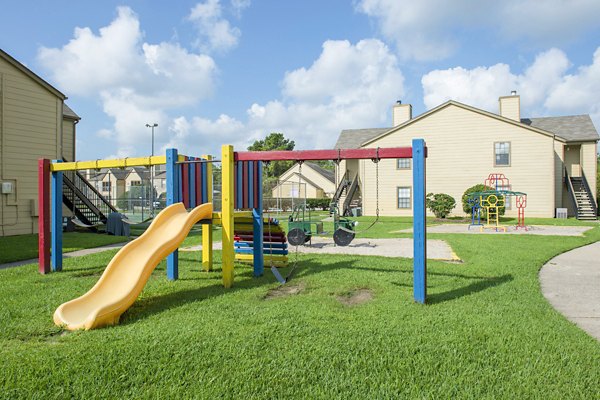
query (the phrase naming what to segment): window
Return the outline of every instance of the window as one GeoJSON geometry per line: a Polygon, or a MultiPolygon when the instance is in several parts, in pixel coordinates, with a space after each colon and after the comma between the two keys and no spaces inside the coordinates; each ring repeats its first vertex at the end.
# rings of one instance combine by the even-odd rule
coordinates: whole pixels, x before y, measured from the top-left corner
{"type": "Polygon", "coordinates": [[[110,181],[108,182],[102,182],[102,191],[107,192],[109,192],[111,188],[111,183],[110,181]]]}
{"type": "Polygon", "coordinates": [[[130,186],[142,186],[142,182],[140,181],[131,181],[130,186]]]}
{"type": "Polygon", "coordinates": [[[410,209],[411,207],[411,187],[399,187],[397,188],[398,196],[398,208],[401,209],[410,209]]]}
{"type": "Polygon", "coordinates": [[[494,144],[495,162],[494,166],[510,166],[510,142],[496,142],[494,144]]]}
{"type": "Polygon", "coordinates": [[[397,159],[397,169],[411,169],[411,161],[413,161],[409,158],[404,158],[402,159],[397,159]]]}

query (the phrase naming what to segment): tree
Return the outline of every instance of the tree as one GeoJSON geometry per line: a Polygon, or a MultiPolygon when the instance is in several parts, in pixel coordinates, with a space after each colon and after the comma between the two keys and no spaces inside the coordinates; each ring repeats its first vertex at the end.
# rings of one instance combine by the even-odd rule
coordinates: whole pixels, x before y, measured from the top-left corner
{"type": "MultiPolygon", "coordinates": [[[[272,132],[263,140],[256,140],[252,145],[248,147],[248,151],[261,151],[284,150],[293,150],[295,146],[295,141],[285,138],[283,133],[272,132]]],[[[275,187],[280,176],[291,167],[295,163],[292,161],[277,161],[275,162],[271,162],[263,168],[263,193],[270,193],[271,189],[275,187]]]]}
{"type": "MultiPolygon", "coordinates": [[[[468,203],[468,199],[470,194],[472,193],[488,191],[494,191],[494,188],[487,186],[483,184],[478,184],[467,189],[464,193],[462,197],[462,202],[463,210],[466,214],[471,215],[472,213],[472,207],[468,203]]],[[[505,208],[501,207],[498,211],[500,216],[505,214],[505,208]]],[[[484,207],[481,210],[481,215],[484,216],[486,215],[484,207]]]]}
{"type": "Polygon", "coordinates": [[[440,193],[435,194],[429,193],[426,198],[426,205],[434,215],[438,218],[445,218],[455,206],[456,203],[454,198],[448,194],[440,193]]]}

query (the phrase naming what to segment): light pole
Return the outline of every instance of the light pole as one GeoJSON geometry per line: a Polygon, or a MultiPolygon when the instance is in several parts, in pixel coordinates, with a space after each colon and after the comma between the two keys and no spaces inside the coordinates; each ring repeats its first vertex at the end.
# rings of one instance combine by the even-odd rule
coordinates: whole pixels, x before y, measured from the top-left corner
{"type": "MultiPolygon", "coordinates": [[[[150,166],[151,184],[151,192],[150,196],[151,200],[151,214],[153,218],[154,216],[154,187],[153,183],[154,175],[154,166],[152,165],[150,166]]],[[[146,124],[145,126],[149,128],[151,128],[152,136],[151,152],[151,156],[154,156],[154,129],[159,126],[156,122],[151,124],[146,124]]]]}

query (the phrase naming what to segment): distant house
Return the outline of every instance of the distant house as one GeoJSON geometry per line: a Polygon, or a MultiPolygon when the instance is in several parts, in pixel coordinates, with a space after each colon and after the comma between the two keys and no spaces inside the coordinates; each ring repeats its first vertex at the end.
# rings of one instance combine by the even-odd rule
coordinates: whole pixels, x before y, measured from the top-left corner
{"type": "MultiPolygon", "coordinates": [[[[600,136],[588,115],[581,115],[535,118],[520,118],[520,96],[514,94],[499,98],[499,115],[454,101],[448,101],[414,118],[411,105],[398,103],[393,108],[393,126],[389,128],[353,129],[342,131],[336,143],[335,148],[366,148],[410,146],[413,138],[424,138],[428,149],[426,173],[427,192],[450,194],[457,202],[453,215],[462,215],[461,197],[466,189],[485,180],[490,173],[503,173],[510,181],[510,190],[528,193],[526,216],[541,217],[554,217],[556,208],[567,208],[570,215],[575,215],[582,219],[593,218],[596,206],[597,143],[600,136]]],[[[412,160],[394,160],[381,160],[379,164],[379,180],[376,179],[376,165],[369,160],[350,160],[340,162],[338,177],[346,174],[351,179],[358,178],[358,196],[362,196],[362,207],[364,215],[374,215],[378,204],[381,215],[396,216],[412,216],[412,160]],[[379,185],[379,205],[376,196],[376,185],[379,185]]],[[[509,203],[506,215],[516,215],[518,209],[509,203]]]]}
{"type": "Polygon", "coordinates": [[[301,174],[299,164],[294,165],[280,176],[277,184],[272,190],[272,198],[331,198],[335,191],[335,180],[334,171],[324,169],[315,163],[309,162],[302,163],[301,174]]]}
{"type": "Polygon", "coordinates": [[[0,236],[37,233],[38,229],[38,158],[75,160],[76,125],[81,118],[63,102],[68,98],[62,93],[4,51],[0,50],[0,236]]]}
{"type": "Polygon", "coordinates": [[[89,171],[88,180],[96,189],[101,194],[110,202],[114,205],[119,198],[126,192],[126,178],[130,173],[130,169],[113,168],[108,169],[102,169],[98,171],[91,170],[89,171]]]}

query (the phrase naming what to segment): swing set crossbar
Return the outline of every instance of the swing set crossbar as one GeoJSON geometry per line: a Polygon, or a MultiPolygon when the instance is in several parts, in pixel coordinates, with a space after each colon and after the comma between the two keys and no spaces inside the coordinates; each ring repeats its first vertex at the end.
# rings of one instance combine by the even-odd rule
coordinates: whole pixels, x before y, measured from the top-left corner
{"type": "MultiPolygon", "coordinates": [[[[283,150],[265,151],[249,151],[235,152],[234,157],[235,161],[302,161],[327,160],[371,159],[387,159],[410,158],[414,157],[412,147],[396,147],[394,148],[372,148],[350,149],[318,150],[310,150],[288,151],[283,150]]],[[[425,157],[427,152],[425,148],[425,157]]]]}

